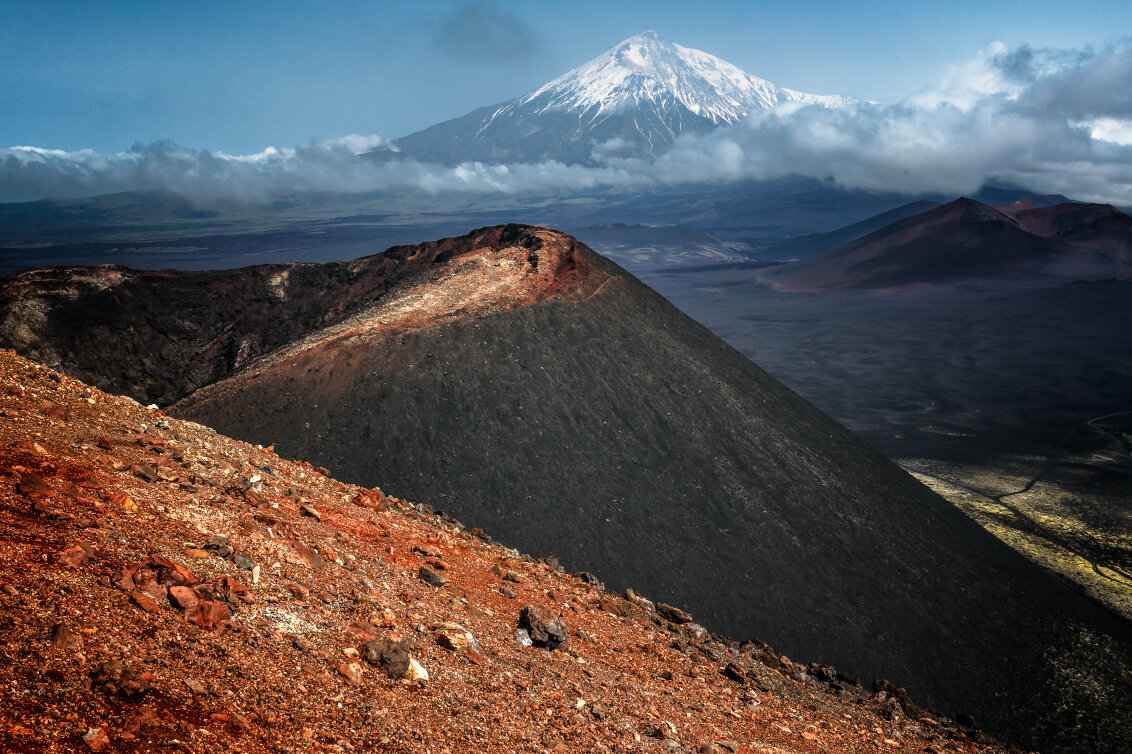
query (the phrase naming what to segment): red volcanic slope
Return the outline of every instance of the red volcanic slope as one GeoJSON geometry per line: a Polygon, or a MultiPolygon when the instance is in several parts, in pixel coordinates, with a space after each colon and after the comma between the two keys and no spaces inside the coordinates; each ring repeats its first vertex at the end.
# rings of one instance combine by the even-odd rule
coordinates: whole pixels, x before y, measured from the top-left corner
{"type": "Polygon", "coordinates": [[[993,207],[964,197],[942,206],[898,222],[820,256],[765,272],[764,280],[783,290],[804,291],[874,288],[903,288],[976,279],[993,279],[1018,282],[1049,280],[1101,279],[1132,276],[1132,218],[1109,205],[1067,204],[1037,208],[1027,202],[993,207]]]}
{"type": "Polygon", "coordinates": [[[757,642],[736,643],[703,631],[679,610],[605,592],[592,576],[574,577],[489,541],[428,508],[333,480],[322,470],[237,441],[90,387],[5,351],[0,353],[0,750],[7,752],[532,752],[672,751],[751,752],[1004,751],[984,736],[915,707],[899,689],[882,685],[872,694],[828,666],[794,664],[757,642]],[[526,626],[534,647],[517,640],[518,627],[526,626]]]}

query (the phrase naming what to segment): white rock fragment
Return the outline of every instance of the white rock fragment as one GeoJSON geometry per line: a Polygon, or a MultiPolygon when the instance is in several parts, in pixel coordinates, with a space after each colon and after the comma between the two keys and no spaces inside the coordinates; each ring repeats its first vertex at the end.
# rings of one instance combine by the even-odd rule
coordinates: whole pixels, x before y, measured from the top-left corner
{"type": "Polygon", "coordinates": [[[409,666],[402,676],[403,679],[416,682],[425,683],[429,681],[429,675],[425,668],[414,658],[409,658],[409,666]]]}

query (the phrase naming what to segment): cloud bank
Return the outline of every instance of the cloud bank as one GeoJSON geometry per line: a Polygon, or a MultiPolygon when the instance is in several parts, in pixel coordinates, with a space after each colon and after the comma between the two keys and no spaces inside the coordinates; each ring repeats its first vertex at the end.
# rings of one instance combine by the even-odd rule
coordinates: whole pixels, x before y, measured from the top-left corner
{"type": "Polygon", "coordinates": [[[166,143],[136,145],[127,152],[109,155],[25,147],[0,148],[0,200],[85,196],[124,191],[164,190],[204,203],[236,199],[253,202],[301,192],[423,192],[427,194],[558,194],[606,188],[637,188],[804,175],[852,188],[916,193],[970,194],[986,183],[1007,183],[1043,193],[1062,193],[1077,199],[1132,205],[1132,39],[1098,50],[1050,50],[992,45],[974,60],[951,70],[940,85],[895,104],[864,103],[841,109],[793,105],[758,114],[733,127],[698,136],[685,136],[656,162],[617,159],[595,144],[594,164],[585,166],[556,163],[493,165],[473,163],[450,167],[405,160],[379,161],[358,155],[382,144],[380,137],[355,135],[290,149],[269,148],[251,156],[189,149],[166,143]]]}

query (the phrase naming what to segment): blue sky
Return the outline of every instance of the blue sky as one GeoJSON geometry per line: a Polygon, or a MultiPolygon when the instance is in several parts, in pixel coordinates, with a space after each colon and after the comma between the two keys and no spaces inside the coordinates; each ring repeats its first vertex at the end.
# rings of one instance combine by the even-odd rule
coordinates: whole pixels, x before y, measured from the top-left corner
{"type": "Polygon", "coordinates": [[[778,84],[815,93],[848,93],[872,100],[897,101],[941,80],[950,68],[968,62],[995,40],[1016,46],[1078,48],[1101,46],[1132,30],[1132,2],[940,2],[590,2],[360,2],[329,0],[317,3],[274,2],[70,2],[5,0],[0,25],[0,146],[22,145],[110,153],[165,139],[184,145],[239,154],[257,152],[269,145],[296,146],[355,133],[393,138],[477,107],[514,97],[650,27],[676,42],[708,51],[778,84]]]}

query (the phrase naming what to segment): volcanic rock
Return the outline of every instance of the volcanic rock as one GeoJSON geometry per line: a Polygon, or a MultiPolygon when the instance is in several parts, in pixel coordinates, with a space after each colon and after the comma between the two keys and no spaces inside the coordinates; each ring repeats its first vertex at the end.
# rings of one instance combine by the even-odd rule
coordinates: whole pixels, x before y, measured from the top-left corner
{"type": "Polygon", "coordinates": [[[81,651],[83,646],[82,634],[74,632],[65,621],[56,624],[52,629],[51,636],[54,651],[61,652],[81,651]]]}
{"type": "Polygon", "coordinates": [[[421,566],[418,573],[418,577],[427,584],[437,588],[442,587],[448,583],[448,579],[441,576],[435,571],[427,566],[421,566]]]}
{"type": "Polygon", "coordinates": [[[146,612],[155,613],[159,611],[160,607],[155,599],[148,594],[142,591],[134,591],[130,593],[130,599],[140,608],[146,612]]]}
{"type": "Polygon", "coordinates": [[[667,620],[677,624],[683,624],[690,623],[693,619],[690,614],[680,609],[664,603],[656,603],[656,610],[659,616],[667,620]]]}
{"type": "Polygon", "coordinates": [[[185,611],[189,611],[196,607],[199,602],[199,599],[194,591],[188,587],[182,586],[173,586],[168,591],[168,597],[170,602],[175,606],[185,611]]]}
{"type": "Polygon", "coordinates": [[[147,693],[151,687],[151,683],[140,673],[119,661],[115,660],[101,663],[90,673],[91,687],[103,690],[107,693],[133,699],[139,698],[147,693]]]}
{"type": "Polygon", "coordinates": [[[364,659],[371,664],[377,666],[390,678],[400,678],[409,670],[410,658],[408,651],[400,642],[386,639],[374,639],[365,643],[363,655],[364,659]]]}
{"type": "Polygon", "coordinates": [[[186,619],[203,629],[212,630],[219,628],[231,616],[228,607],[221,602],[203,599],[184,611],[186,619]]]}
{"type": "Polygon", "coordinates": [[[568,634],[568,630],[564,621],[544,608],[531,604],[526,604],[520,611],[518,621],[518,628],[527,631],[532,642],[536,646],[544,647],[551,650],[561,647],[566,641],[568,634]]]}

